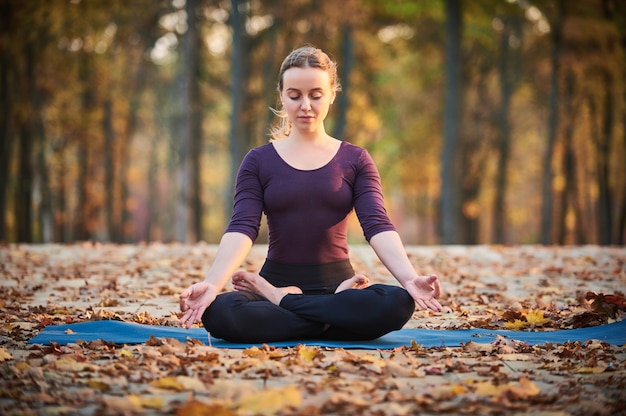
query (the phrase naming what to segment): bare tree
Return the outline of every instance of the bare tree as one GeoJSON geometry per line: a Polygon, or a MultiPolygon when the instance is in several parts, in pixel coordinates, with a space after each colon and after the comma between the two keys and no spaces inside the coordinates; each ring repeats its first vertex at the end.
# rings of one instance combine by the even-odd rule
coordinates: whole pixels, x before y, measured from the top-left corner
{"type": "Polygon", "coordinates": [[[185,7],[187,18],[187,31],[184,36],[180,78],[180,110],[179,145],[178,149],[179,159],[178,175],[179,185],[179,192],[177,224],[177,239],[182,242],[191,242],[196,241],[197,237],[198,226],[194,223],[197,219],[195,211],[194,196],[199,187],[194,171],[198,169],[197,160],[193,154],[198,151],[196,141],[200,139],[193,136],[201,133],[197,130],[198,104],[198,30],[196,13],[197,13],[198,0],[186,0],[185,7]]]}
{"type": "Polygon", "coordinates": [[[446,87],[444,107],[444,130],[441,172],[440,218],[441,242],[445,244],[451,244],[459,242],[460,212],[459,192],[460,188],[459,157],[458,153],[460,124],[462,110],[461,77],[461,58],[462,6],[461,0],[445,0],[445,7],[446,14],[445,27],[448,36],[445,49],[446,62],[445,73],[445,81],[446,87]]]}
{"type": "Polygon", "coordinates": [[[553,196],[552,187],[554,172],[553,174],[552,162],[553,158],[558,126],[558,93],[559,57],[561,49],[562,35],[562,23],[565,11],[565,7],[564,0],[558,0],[554,27],[552,30],[552,42],[551,61],[552,71],[550,81],[550,85],[548,129],[548,136],[543,161],[542,205],[541,218],[541,242],[544,244],[549,244],[553,242],[552,238],[553,220],[553,196]]]}
{"type": "Polygon", "coordinates": [[[231,159],[231,166],[230,183],[226,200],[226,212],[230,213],[232,209],[232,198],[237,171],[240,163],[248,149],[248,139],[244,137],[243,100],[245,95],[246,63],[247,42],[245,30],[245,15],[248,4],[247,0],[231,0],[231,14],[230,19],[232,30],[231,74],[231,93],[232,105],[230,121],[230,130],[229,151],[231,159]]]}

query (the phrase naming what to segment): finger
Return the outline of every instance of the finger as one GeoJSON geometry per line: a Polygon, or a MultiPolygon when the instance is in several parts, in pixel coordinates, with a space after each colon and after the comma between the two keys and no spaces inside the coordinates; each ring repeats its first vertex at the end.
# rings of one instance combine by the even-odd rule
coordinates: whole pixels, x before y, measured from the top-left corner
{"type": "Polygon", "coordinates": [[[179,297],[180,299],[187,298],[192,295],[193,291],[193,286],[191,286],[189,287],[183,291],[179,297]]]}
{"type": "Polygon", "coordinates": [[[434,283],[434,297],[437,298],[440,296],[441,292],[441,287],[439,278],[435,275],[433,275],[435,279],[433,283],[434,283]]]}
{"type": "Polygon", "coordinates": [[[429,309],[429,308],[423,299],[416,299],[416,303],[419,305],[421,309],[429,309]]]}
{"type": "Polygon", "coordinates": [[[429,309],[430,309],[436,312],[441,312],[442,308],[441,304],[435,299],[430,299],[429,302],[429,309]]]}
{"type": "Polygon", "coordinates": [[[179,302],[180,310],[183,312],[187,311],[189,308],[188,304],[187,306],[187,301],[188,297],[186,296],[181,295],[179,299],[179,302]]]}
{"type": "Polygon", "coordinates": [[[198,309],[194,312],[192,323],[191,321],[190,326],[197,322],[199,322],[204,311],[202,309],[198,309]]]}
{"type": "Polygon", "coordinates": [[[180,325],[184,327],[186,324],[189,318],[189,314],[192,312],[188,310],[189,311],[186,311],[180,319],[179,322],[180,325]]]}
{"type": "Polygon", "coordinates": [[[196,310],[190,310],[188,314],[186,317],[184,324],[184,326],[186,329],[190,329],[195,322],[195,317],[194,319],[195,311],[196,310]]]}

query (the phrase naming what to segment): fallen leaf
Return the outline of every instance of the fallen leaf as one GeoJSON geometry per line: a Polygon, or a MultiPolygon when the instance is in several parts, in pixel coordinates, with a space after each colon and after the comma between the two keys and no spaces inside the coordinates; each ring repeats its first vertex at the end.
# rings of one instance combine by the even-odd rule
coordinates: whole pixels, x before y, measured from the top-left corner
{"type": "Polygon", "coordinates": [[[180,416],[235,416],[236,414],[222,404],[218,403],[207,403],[197,400],[189,400],[175,410],[175,415],[180,416]]]}
{"type": "Polygon", "coordinates": [[[13,357],[4,347],[0,347],[0,362],[8,361],[13,359],[13,357]]]}
{"type": "Polygon", "coordinates": [[[149,396],[129,395],[128,397],[130,401],[139,406],[143,408],[158,409],[163,408],[165,403],[163,397],[157,396],[149,396]]]}
{"type": "Polygon", "coordinates": [[[508,394],[515,399],[524,400],[530,397],[538,395],[541,392],[538,386],[527,378],[522,376],[517,384],[509,384],[508,394]]]}
{"type": "Polygon", "coordinates": [[[300,390],[296,387],[292,385],[282,388],[266,390],[255,393],[243,398],[239,405],[240,411],[249,412],[254,415],[272,415],[288,407],[296,407],[300,405],[302,401],[302,396],[300,390]]]}
{"type": "Polygon", "coordinates": [[[196,378],[185,376],[167,376],[150,382],[150,385],[159,388],[168,390],[185,391],[205,392],[206,388],[203,382],[196,378]]]}
{"type": "Polygon", "coordinates": [[[472,341],[463,344],[462,347],[463,351],[470,352],[477,352],[482,353],[489,354],[493,353],[496,349],[496,345],[489,343],[479,343],[472,341]]]}
{"type": "Polygon", "coordinates": [[[122,414],[124,415],[140,413],[142,410],[138,403],[133,400],[127,396],[118,396],[106,395],[101,398],[104,409],[104,414],[122,414]]]}
{"type": "Polygon", "coordinates": [[[317,358],[321,356],[320,349],[315,347],[309,347],[301,345],[298,349],[298,355],[303,361],[307,363],[311,363],[313,362],[315,358],[317,358]]]}

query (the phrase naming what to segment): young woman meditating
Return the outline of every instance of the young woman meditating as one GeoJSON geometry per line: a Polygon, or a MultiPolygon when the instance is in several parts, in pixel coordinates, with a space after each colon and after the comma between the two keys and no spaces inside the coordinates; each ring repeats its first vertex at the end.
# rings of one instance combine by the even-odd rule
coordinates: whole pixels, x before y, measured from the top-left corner
{"type": "Polygon", "coordinates": [[[320,49],[306,46],[295,50],[286,57],[280,68],[278,87],[282,108],[276,112],[281,123],[272,131],[273,141],[250,151],[241,163],[236,184],[233,215],[220,243],[215,259],[204,280],[189,287],[180,295],[181,325],[189,328],[200,319],[210,335],[233,342],[268,342],[295,339],[370,340],[402,327],[411,318],[416,306],[440,312],[440,283],[437,275],[423,276],[418,274],[410,262],[401,240],[385,210],[379,174],[370,154],[364,149],[328,135],[324,126],[324,121],[340,87],[335,63],[320,49]],[[350,261],[347,239],[347,223],[352,211],[356,212],[366,239],[382,262],[401,285],[368,284],[367,277],[355,273],[350,261]],[[257,237],[263,212],[267,217],[269,244],[265,262],[258,274],[238,270],[257,237]],[[236,291],[219,293],[230,278],[236,291]]]}

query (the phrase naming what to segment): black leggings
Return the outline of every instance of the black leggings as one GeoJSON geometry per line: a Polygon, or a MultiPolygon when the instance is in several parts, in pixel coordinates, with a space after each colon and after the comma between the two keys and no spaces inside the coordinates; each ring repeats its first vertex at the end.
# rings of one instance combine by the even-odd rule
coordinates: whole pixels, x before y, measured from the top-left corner
{"type": "Polygon", "coordinates": [[[398,286],[376,284],[363,289],[348,289],[338,293],[314,295],[298,294],[289,294],[284,297],[279,305],[275,305],[259,294],[246,291],[227,292],[219,295],[203,314],[202,319],[205,328],[212,336],[232,342],[252,343],[270,342],[300,339],[355,340],[371,340],[401,328],[410,319],[415,308],[414,301],[405,289],[398,286]]]}

